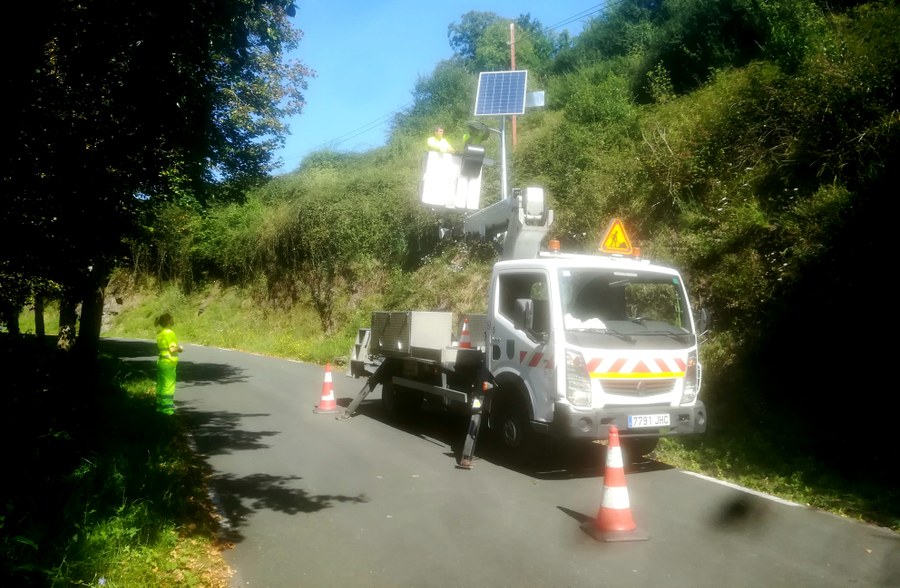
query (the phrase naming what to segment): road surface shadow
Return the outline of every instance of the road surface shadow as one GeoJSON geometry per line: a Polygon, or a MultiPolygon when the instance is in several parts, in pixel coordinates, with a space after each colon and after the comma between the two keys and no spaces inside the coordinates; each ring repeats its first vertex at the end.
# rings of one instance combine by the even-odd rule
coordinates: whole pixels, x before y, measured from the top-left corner
{"type": "Polygon", "coordinates": [[[266,510],[281,512],[291,515],[312,513],[331,507],[336,503],[364,503],[369,501],[365,495],[354,496],[332,495],[313,495],[300,488],[291,488],[291,484],[302,480],[302,476],[274,476],[266,474],[253,474],[239,477],[229,474],[213,475],[210,481],[217,491],[216,502],[222,516],[220,538],[233,543],[241,542],[244,538],[240,530],[248,516],[257,511],[266,510]]]}
{"type": "MultiPolygon", "coordinates": [[[[243,371],[227,364],[194,362],[180,357],[178,365],[177,378],[179,385],[186,385],[203,386],[213,384],[227,384],[240,382],[248,380],[243,371]]],[[[102,351],[116,356],[132,368],[147,375],[151,380],[156,378],[156,360],[157,350],[155,342],[144,341],[109,339],[102,339],[100,344],[102,351]]]]}
{"type": "MultiPolygon", "coordinates": [[[[603,445],[591,443],[561,444],[546,440],[535,444],[527,454],[512,451],[493,439],[482,422],[475,447],[474,466],[480,461],[485,461],[537,479],[546,480],[598,477],[604,475],[606,460],[606,449],[603,445]]],[[[462,453],[469,422],[469,416],[455,414],[424,404],[417,417],[400,420],[392,418],[384,411],[379,397],[373,398],[368,396],[358,405],[354,418],[364,416],[423,439],[431,441],[443,447],[449,446],[450,451],[441,454],[454,465],[462,453]]],[[[640,456],[630,459],[626,458],[625,472],[631,474],[673,469],[670,465],[640,456]]],[[[347,407],[353,399],[342,398],[337,400],[337,405],[347,407]]]]}
{"type": "Polygon", "coordinates": [[[214,363],[199,363],[181,359],[178,364],[178,381],[186,385],[202,386],[214,384],[228,384],[248,381],[244,370],[235,368],[231,365],[214,363]]]}
{"type": "Polygon", "coordinates": [[[102,352],[110,353],[122,359],[139,357],[144,358],[154,358],[157,354],[157,346],[155,341],[132,340],[101,338],[99,345],[102,352]]]}
{"type": "Polygon", "coordinates": [[[213,412],[194,410],[189,403],[179,404],[179,413],[189,425],[197,451],[205,456],[220,455],[226,455],[234,452],[270,448],[269,444],[263,442],[264,439],[277,435],[280,431],[248,431],[238,428],[242,419],[250,417],[266,417],[270,414],[247,414],[217,411],[213,412]]]}
{"type": "MultiPolygon", "coordinates": [[[[365,495],[354,496],[332,495],[314,495],[294,486],[303,478],[292,475],[280,476],[258,473],[242,476],[220,473],[212,473],[207,481],[216,492],[211,497],[217,508],[220,525],[219,539],[232,543],[242,542],[244,537],[240,531],[249,515],[261,510],[271,510],[292,515],[315,512],[332,506],[337,503],[358,503],[367,501],[365,495]]],[[[279,431],[248,431],[240,428],[241,419],[256,417],[269,417],[268,413],[249,414],[229,412],[196,410],[188,403],[179,406],[179,414],[189,428],[196,452],[204,458],[214,455],[227,455],[235,452],[270,448],[266,440],[280,433],[279,431]]]]}

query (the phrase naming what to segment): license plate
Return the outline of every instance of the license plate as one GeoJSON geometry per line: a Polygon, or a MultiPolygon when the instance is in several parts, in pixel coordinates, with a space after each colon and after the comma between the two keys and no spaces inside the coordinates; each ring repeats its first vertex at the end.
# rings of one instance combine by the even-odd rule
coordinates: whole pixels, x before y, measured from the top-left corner
{"type": "Polygon", "coordinates": [[[628,415],[627,420],[627,428],[649,428],[668,427],[670,424],[670,414],[649,414],[647,415],[628,415]]]}

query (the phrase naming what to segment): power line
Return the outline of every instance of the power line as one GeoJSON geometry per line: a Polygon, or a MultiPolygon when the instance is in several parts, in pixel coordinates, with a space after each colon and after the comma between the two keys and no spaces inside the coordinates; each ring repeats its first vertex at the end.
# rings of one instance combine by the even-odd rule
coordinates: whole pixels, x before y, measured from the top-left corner
{"type": "Polygon", "coordinates": [[[545,28],[542,32],[548,32],[574,22],[579,21],[597,14],[607,7],[610,3],[609,2],[604,4],[599,4],[584,10],[554,25],[545,28]]]}
{"type": "Polygon", "coordinates": [[[305,154],[284,159],[292,159],[297,158],[298,160],[307,154],[314,151],[334,147],[372,130],[383,124],[396,114],[415,103],[410,102],[386,114],[349,132],[339,136],[332,140],[322,143],[317,146],[310,149],[305,154]]]}

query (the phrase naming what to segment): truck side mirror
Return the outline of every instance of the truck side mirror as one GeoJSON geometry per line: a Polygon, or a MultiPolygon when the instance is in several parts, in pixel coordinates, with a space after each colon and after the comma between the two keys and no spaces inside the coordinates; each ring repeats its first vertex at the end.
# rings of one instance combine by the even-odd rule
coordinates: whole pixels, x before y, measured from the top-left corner
{"type": "Polygon", "coordinates": [[[533,326],[533,301],[529,298],[520,298],[515,300],[515,310],[513,320],[514,328],[520,330],[531,331],[533,326]]]}
{"type": "Polygon", "coordinates": [[[547,334],[534,331],[534,301],[530,298],[518,298],[515,303],[515,309],[513,319],[514,328],[524,331],[529,338],[536,343],[545,343],[547,340],[547,334]]]}
{"type": "Polygon", "coordinates": [[[705,308],[700,308],[697,313],[698,315],[696,327],[698,336],[702,336],[706,334],[709,328],[710,322],[711,317],[709,311],[705,308]]]}

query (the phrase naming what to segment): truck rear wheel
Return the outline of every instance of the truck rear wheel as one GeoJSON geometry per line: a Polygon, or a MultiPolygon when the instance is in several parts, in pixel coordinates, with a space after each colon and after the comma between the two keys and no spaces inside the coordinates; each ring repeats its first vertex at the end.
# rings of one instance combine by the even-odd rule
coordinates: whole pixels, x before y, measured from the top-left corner
{"type": "Polygon", "coordinates": [[[423,398],[423,393],[397,385],[391,382],[384,382],[382,386],[381,394],[382,404],[385,412],[389,418],[397,420],[402,419],[407,419],[416,414],[421,406],[423,398]]]}

